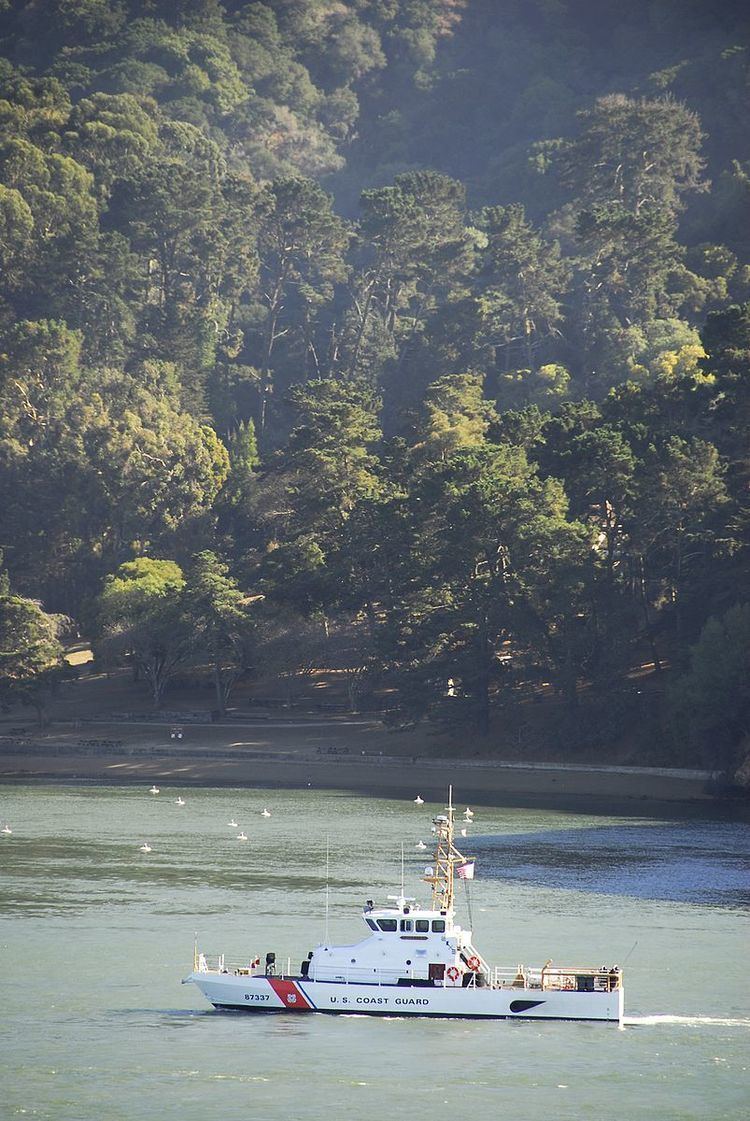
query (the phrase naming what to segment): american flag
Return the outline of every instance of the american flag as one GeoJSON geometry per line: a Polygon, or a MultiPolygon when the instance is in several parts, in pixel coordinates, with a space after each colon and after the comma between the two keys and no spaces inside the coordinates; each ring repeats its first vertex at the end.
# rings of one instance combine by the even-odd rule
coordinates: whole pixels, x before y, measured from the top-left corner
{"type": "Polygon", "coordinates": [[[475,861],[472,860],[456,866],[456,875],[461,879],[468,880],[474,880],[475,861]]]}

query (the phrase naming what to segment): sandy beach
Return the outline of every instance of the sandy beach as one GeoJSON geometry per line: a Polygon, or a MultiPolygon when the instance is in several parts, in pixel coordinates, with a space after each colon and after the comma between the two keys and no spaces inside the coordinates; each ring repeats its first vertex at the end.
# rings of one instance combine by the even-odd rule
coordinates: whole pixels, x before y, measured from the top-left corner
{"type": "Polygon", "coordinates": [[[217,724],[195,721],[178,725],[168,720],[114,720],[60,721],[42,733],[0,727],[0,782],[77,780],[105,783],[135,783],[156,781],[173,786],[212,785],[334,788],[403,797],[439,799],[451,783],[462,798],[485,804],[568,804],[595,809],[601,803],[676,803],[708,804],[716,800],[716,785],[708,771],[509,760],[471,756],[446,738],[389,732],[377,721],[363,717],[329,719],[269,717],[217,724]]]}

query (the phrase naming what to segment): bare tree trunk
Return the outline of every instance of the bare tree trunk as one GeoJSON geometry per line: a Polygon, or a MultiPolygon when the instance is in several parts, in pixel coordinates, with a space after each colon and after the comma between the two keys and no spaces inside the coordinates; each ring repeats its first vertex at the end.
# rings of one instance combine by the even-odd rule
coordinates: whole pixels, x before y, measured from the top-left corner
{"type": "Polygon", "coordinates": [[[41,731],[44,726],[44,705],[40,702],[34,702],[33,706],[36,712],[38,729],[41,731]]]}
{"type": "Polygon", "coordinates": [[[486,616],[483,620],[480,632],[479,663],[479,670],[477,684],[477,699],[478,703],[477,718],[477,727],[480,734],[485,735],[489,730],[489,712],[490,708],[489,697],[489,668],[491,652],[489,647],[488,632],[488,621],[486,616]]]}
{"type": "Polygon", "coordinates": [[[643,614],[647,637],[648,639],[656,672],[661,672],[663,667],[658,652],[651,622],[646,591],[645,562],[642,553],[638,558],[638,564],[639,568],[638,575],[639,598],[643,614]]]}
{"type": "Polygon", "coordinates": [[[158,710],[161,706],[163,694],[166,683],[166,679],[163,673],[163,665],[156,661],[150,664],[146,663],[143,664],[144,676],[148,680],[151,690],[154,708],[158,710]]]}
{"type": "Polygon", "coordinates": [[[213,666],[213,673],[216,697],[217,707],[220,717],[226,716],[226,711],[225,698],[221,672],[221,667],[219,661],[215,660],[213,666]]]}
{"type": "Polygon", "coordinates": [[[261,368],[260,391],[259,439],[262,443],[265,432],[267,413],[267,401],[271,388],[271,359],[277,335],[276,330],[281,309],[284,290],[290,264],[286,262],[281,272],[277,277],[269,301],[269,318],[267,327],[263,363],[261,368]]]}
{"type": "Polygon", "coordinates": [[[675,622],[675,632],[678,642],[682,636],[682,609],[681,592],[684,544],[683,543],[683,529],[680,527],[677,534],[677,538],[675,564],[675,571],[672,592],[672,599],[674,608],[675,622]]]}
{"type": "Polygon", "coordinates": [[[348,371],[348,375],[351,377],[356,369],[364,333],[369,316],[370,310],[375,288],[381,272],[382,264],[379,264],[376,269],[369,283],[367,294],[360,318],[360,323],[357,334],[355,344],[348,371]]]}

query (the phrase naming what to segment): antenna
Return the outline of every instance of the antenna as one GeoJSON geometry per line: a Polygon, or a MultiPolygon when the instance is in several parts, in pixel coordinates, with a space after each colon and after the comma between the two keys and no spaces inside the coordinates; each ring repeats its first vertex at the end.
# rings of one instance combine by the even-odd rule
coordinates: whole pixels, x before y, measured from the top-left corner
{"type": "Polygon", "coordinates": [[[329,881],[329,834],[326,834],[326,851],[325,874],[325,924],[324,940],[327,944],[329,940],[329,898],[330,894],[329,881]]]}
{"type": "Polygon", "coordinates": [[[623,966],[625,965],[638,945],[638,940],[636,940],[630,950],[627,954],[623,961],[623,966]]]}

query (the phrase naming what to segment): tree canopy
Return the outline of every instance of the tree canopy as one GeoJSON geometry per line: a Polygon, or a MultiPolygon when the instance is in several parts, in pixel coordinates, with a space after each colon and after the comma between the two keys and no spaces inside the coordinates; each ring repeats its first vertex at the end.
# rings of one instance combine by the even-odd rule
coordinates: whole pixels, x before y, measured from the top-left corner
{"type": "MultiPolygon", "coordinates": [[[[203,661],[222,713],[234,683],[264,660],[292,658],[294,628],[310,642],[299,672],[338,634],[351,680],[377,680],[391,719],[490,728],[498,713],[531,737],[538,700],[560,706],[550,734],[562,744],[605,743],[629,722],[642,746],[657,728],[667,738],[673,702],[662,677],[691,682],[711,709],[702,660],[721,627],[738,650],[749,596],[750,264],[747,14],[729,0],[556,3],[532,0],[172,2],[164,0],[13,0],[0,6],[0,541],[14,594],[3,595],[6,627],[28,635],[28,676],[48,674],[60,654],[45,620],[62,613],[93,628],[101,657],[130,660],[158,704],[180,668],[203,661]],[[651,709],[639,701],[638,673],[657,681],[651,709]]],[[[746,731],[740,718],[723,724],[729,758],[746,731]]]]}

